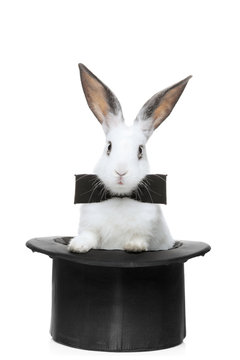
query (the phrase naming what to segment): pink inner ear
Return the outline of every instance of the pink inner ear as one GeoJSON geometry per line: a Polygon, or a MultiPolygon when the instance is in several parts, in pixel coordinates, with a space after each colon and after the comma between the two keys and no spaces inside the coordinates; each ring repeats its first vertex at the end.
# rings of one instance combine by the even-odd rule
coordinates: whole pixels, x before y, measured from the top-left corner
{"type": "Polygon", "coordinates": [[[169,90],[163,97],[160,102],[158,107],[154,110],[153,114],[154,124],[154,129],[156,129],[166,118],[171,112],[177,102],[183,91],[186,85],[185,83],[184,83],[169,90]]]}
{"type": "Polygon", "coordinates": [[[167,104],[163,104],[165,105],[160,106],[155,110],[153,114],[154,124],[154,129],[156,129],[164,120],[170,113],[171,111],[171,107],[167,104]]]}
{"type": "Polygon", "coordinates": [[[88,73],[84,72],[82,76],[82,83],[88,104],[90,108],[100,122],[101,124],[103,121],[105,116],[108,114],[109,110],[109,106],[106,100],[104,87],[95,79],[91,77],[88,73]]]}

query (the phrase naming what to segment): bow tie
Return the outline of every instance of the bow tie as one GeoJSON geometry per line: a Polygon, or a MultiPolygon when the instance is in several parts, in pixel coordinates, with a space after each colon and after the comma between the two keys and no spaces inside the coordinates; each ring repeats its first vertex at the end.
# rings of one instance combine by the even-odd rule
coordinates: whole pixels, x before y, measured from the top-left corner
{"type": "Polygon", "coordinates": [[[142,202],[147,203],[151,203],[166,204],[166,175],[156,174],[147,175],[139,184],[130,194],[123,194],[119,195],[113,194],[108,190],[100,179],[96,175],[82,174],[80,175],[75,175],[75,194],[74,203],[88,203],[101,202],[113,198],[128,198],[142,202]]]}

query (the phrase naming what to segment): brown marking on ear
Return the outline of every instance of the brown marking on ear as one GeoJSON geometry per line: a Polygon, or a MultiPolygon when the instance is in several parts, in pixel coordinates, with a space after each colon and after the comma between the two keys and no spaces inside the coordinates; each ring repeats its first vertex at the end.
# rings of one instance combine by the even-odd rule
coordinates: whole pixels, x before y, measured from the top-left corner
{"type": "Polygon", "coordinates": [[[110,89],[99,79],[87,68],[83,64],[79,64],[80,73],[83,90],[89,107],[102,125],[106,117],[110,112],[115,115],[121,111],[121,107],[117,99],[110,89]]]}
{"type": "Polygon", "coordinates": [[[190,76],[185,79],[169,88],[165,90],[159,94],[159,104],[153,112],[152,116],[154,121],[154,129],[156,129],[169,115],[173,109],[185,88],[191,76],[190,76]]]}
{"type": "Polygon", "coordinates": [[[103,122],[103,117],[106,116],[110,109],[108,104],[106,100],[106,95],[105,90],[101,83],[99,82],[94,78],[89,75],[87,71],[82,71],[81,76],[83,89],[89,106],[90,108],[101,123],[103,122]]]}

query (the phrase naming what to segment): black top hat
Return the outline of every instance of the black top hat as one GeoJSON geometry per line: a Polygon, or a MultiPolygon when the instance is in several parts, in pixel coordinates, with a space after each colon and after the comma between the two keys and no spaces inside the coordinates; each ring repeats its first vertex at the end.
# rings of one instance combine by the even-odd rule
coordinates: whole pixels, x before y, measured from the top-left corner
{"type": "MultiPolygon", "coordinates": [[[[26,244],[31,250],[50,256],[53,260],[52,287],[52,303],[51,334],[54,340],[63,344],[84,349],[111,351],[137,351],[163,349],[180,344],[186,335],[185,314],[184,263],[191,258],[203,255],[210,250],[210,246],[204,242],[182,241],[176,241],[174,247],[169,250],[132,253],[120,250],[91,250],[86,253],[76,254],[68,251],[67,246],[72,237],[48,237],[29,240],[26,244]]],[[[166,177],[159,175],[148,175],[149,189],[139,199],[137,191],[127,196],[139,201],[158,203],[166,203],[166,177]]],[[[105,200],[113,196],[106,192],[106,198],[102,199],[97,190],[93,194],[92,182],[96,180],[96,175],[76,175],[76,186],[75,203],[82,203],[105,200]]]]}

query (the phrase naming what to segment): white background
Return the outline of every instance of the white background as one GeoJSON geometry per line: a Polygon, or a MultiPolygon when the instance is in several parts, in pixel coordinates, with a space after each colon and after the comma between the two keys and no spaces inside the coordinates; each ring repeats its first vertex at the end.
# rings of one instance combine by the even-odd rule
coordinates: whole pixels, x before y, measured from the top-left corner
{"type": "Polygon", "coordinates": [[[137,358],[196,359],[225,357],[236,358],[239,353],[239,257],[240,253],[239,238],[239,121],[239,1],[153,1],[107,1],[59,1],[9,1],[1,1],[0,15],[1,53],[0,58],[1,168],[1,297],[1,349],[6,360],[22,356],[26,359],[56,359],[69,358],[124,359],[137,358]],[[183,345],[168,350],[133,354],[101,353],[73,349],[54,343],[49,336],[51,301],[51,261],[48,257],[31,253],[25,246],[25,242],[32,237],[58,235],[76,235],[80,207],[73,205],[74,185],[74,173],[91,173],[104,144],[104,136],[101,127],[88,108],[80,85],[78,65],[82,61],[115,92],[121,102],[127,123],[131,122],[144,102],[156,92],[192,74],[193,76],[173,112],[151,138],[148,145],[148,156],[154,173],[168,173],[168,205],[163,207],[167,221],[175,238],[209,242],[213,250],[203,258],[197,258],[185,264],[186,284],[187,335],[183,345]]]}

